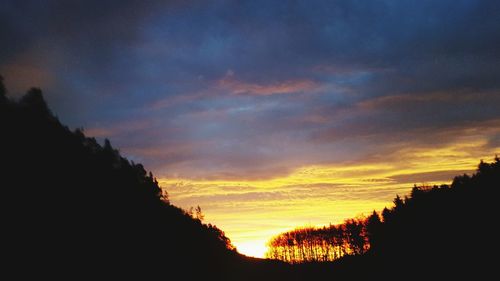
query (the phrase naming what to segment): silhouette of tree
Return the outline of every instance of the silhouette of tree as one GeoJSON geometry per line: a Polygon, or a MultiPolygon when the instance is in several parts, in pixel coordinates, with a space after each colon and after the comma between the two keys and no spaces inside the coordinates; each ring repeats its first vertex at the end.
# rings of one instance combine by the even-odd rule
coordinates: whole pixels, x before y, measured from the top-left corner
{"type": "Polygon", "coordinates": [[[201,221],[203,221],[205,217],[205,216],[202,212],[201,207],[198,205],[195,209],[195,218],[201,221]]]}
{"type": "MultiPolygon", "coordinates": [[[[161,189],[161,193],[160,197],[163,202],[167,204],[170,204],[169,195],[167,191],[163,189],[161,189]]],[[[155,179],[155,183],[158,184],[158,183],[155,179]]]]}
{"type": "Polygon", "coordinates": [[[370,246],[370,248],[377,248],[378,246],[378,241],[379,237],[378,236],[381,230],[382,224],[379,214],[375,211],[373,211],[371,215],[367,218],[366,223],[366,230],[368,239],[370,246]]]}
{"type": "Polygon", "coordinates": [[[398,194],[395,199],[393,201],[395,207],[394,208],[395,210],[399,210],[403,208],[404,204],[404,202],[400,197],[398,194]]]}
{"type": "Polygon", "coordinates": [[[297,263],[323,261],[332,261],[340,258],[346,255],[360,255],[366,252],[369,248],[368,242],[365,229],[365,224],[363,220],[350,219],[339,225],[332,225],[320,228],[308,227],[300,228],[287,232],[281,234],[272,238],[268,243],[268,251],[266,255],[268,258],[281,260],[291,263],[297,263]]]}
{"type": "Polygon", "coordinates": [[[20,99],[19,104],[22,106],[30,107],[33,113],[34,112],[46,117],[52,117],[51,112],[49,109],[47,104],[43,96],[41,89],[37,88],[32,88],[20,99]]]}
{"type": "Polygon", "coordinates": [[[386,207],[385,207],[382,212],[382,217],[384,221],[385,222],[389,221],[391,218],[391,210],[386,207]]]}

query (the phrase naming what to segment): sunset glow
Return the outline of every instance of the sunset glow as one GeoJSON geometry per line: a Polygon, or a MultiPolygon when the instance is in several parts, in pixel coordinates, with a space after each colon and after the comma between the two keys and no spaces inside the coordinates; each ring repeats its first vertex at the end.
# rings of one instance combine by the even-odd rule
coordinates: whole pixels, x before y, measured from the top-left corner
{"type": "Polygon", "coordinates": [[[169,191],[172,203],[187,208],[199,204],[206,215],[206,221],[221,226],[240,252],[246,255],[257,257],[264,257],[266,250],[266,244],[272,236],[302,226],[320,226],[339,223],[346,219],[365,215],[374,210],[380,211],[385,207],[392,207],[392,199],[398,194],[402,196],[408,194],[414,184],[437,185],[450,183],[455,175],[472,172],[477,166],[477,159],[489,160],[499,148],[483,151],[484,142],[471,136],[466,137],[469,141],[453,145],[431,149],[410,149],[397,152],[405,159],[412,159],[404,163],[391,162],[349,163],[326,166],[312,166],[300,168],[285,177],[279,177],[266,180],[211,180],[161,179],[160,184],[169,191]]]}
{"type": "Polygon", "coordinates": [[[454,176],[474,171],[481,159],[491,160],[500,150],[500,1],[404,0],[338,1],[271,1],[267,0],[237,1],[114,1],[2,0],[0,4],[0,37],[3,41],[0,53],[0,71],[8,98],[19,101],[29,87],[40,87],[52,113],[72,130],[78,128],[101,145],[107,138],[123,157],[151,172],[168,195],[172,204],[188,210],[199,205],[205,215],[204,223],[213,224],[224,231],[241,253],[256,257],[264,257],[267,241],[276,234],[302,226],[321,226],[338,223],[391,205],[395,195],[407,195],[414,185],[450,183],[454,176]]]}

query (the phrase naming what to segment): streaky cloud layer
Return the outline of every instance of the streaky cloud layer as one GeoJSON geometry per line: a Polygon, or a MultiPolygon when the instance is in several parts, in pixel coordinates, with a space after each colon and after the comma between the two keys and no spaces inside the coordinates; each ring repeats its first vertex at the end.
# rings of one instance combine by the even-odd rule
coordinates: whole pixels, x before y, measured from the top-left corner
{"type": "Polygon", "coordinates": [[[4,76],[10,96],[18,97],[30,86],[42,87],[55,113],[73,127],[84,127],[87,133],[100,139],[109,138],[129,158],[142,163],[159,177],[175,203],[185,207],[201,205],[208,220],[223,228],[244,253],[262,256],[265,240],[275,233],[304,224],[323,225],[388,205],[396,193],[405,194],[414,183],[447,183],[453,175],[473,170],[479,159],[489,159],[500,151],[500,5],[498,1],[410,1],[221,1],[63,1],[7,0],[0,3],[0,36],[5,41],[0,52],[0,74],[4,76]]]}

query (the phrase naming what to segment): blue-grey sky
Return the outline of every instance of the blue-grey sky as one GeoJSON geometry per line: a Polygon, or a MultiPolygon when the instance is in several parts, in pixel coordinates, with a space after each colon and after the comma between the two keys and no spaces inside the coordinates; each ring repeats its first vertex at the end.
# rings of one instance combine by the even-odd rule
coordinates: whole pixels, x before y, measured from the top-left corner
{"type": "MultiPolygon", "coordinates": [[[[127,157],[143,163],[160,178],[199,181],[243,181],[285,178],[312,167],[361,167],[386,163],[403,167],[383,176],[384,181],[405,183],[443,180],[457,171],[468,170],[471,159],[493,155],[500,147],[500,1],[425,0],[361,1],[93,1],[37,1],[2,0],[0,4],[0,70],[11,96],[18,97],[30,86],[41,86],[55,114],[72,127],[84,127],[89,135],[110,139],[127,157]],[[438,172],[422,169],[426,160],[438,172]]],[[[217,206],[206,203],[214,212],[227,201],[273,198],[278,200],[276,190],[269,194],[254,186],[242,196],[227,196],[227,188],[216,184],[209,190],[218,196],[211,199],[194,195],[181,204],[195,204],[195,199],[205,202],[223,202],[217,206]]],[[[187,189],[169,186],[174,194],[195,194],[200,187],[194,184],[187,189]]],[[[395,193],[387,191],[381,198],[387,199],[395,193]]]]}

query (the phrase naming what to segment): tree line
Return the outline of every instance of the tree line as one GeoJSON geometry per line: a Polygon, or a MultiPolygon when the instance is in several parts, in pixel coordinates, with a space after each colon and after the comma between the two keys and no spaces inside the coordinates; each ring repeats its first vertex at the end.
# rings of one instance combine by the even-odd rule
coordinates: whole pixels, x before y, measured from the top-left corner
{"type": "Polygon", "coordinates": [[[268,258],[282,260],[290,263],[319,262],[332,261],[347,255],[361,255],[368,251],[370,247],[370,238],[369,231],[377,224],[381,222],[378,214],[375,212],[367,219],[360,218],[354,219],[348,219],[342,224],[319,227],[301,227],[278,235],[272,238],[268,243],[268,251],[265,256],[268,258]]]}
{"type": "MultiPolygon", "coordinates": [[[[348,219],[342,224],[319,227],[302,227],[277,235],[269,240],[266,257],[291,263],[320,262],[335,261],[347,256],[359,256],[370,253],[382,256],[401,255],[401,246],[408,251],[404,254],[413,251],[420,254],[422,250],[426,248],[445,249],[448,254],[456,251],[457,246],[473,237],[477,241],[484,239],[485,235],[472,229],[464,229],[463,226],[470,221],[479,222],[485,220],[490,214],[493,196],[483,197],[497,187],[500,181],[500,159],[495,157],[493,163],[480,162],[476,173],[471,176],[466,174],[455,177],[451,185],[430,186],[426,185],[414,186],[409,195],[402,198],[398,195],[394,198],[392,207],[383,209],[380,213],[373,211],[369,216],[364,218],[348,219]]],[[[438,251],[435,256],[447,254],[438,251]]],[[[461,253],[466,253],[467,252],[462,248],[461,253]]]]}

